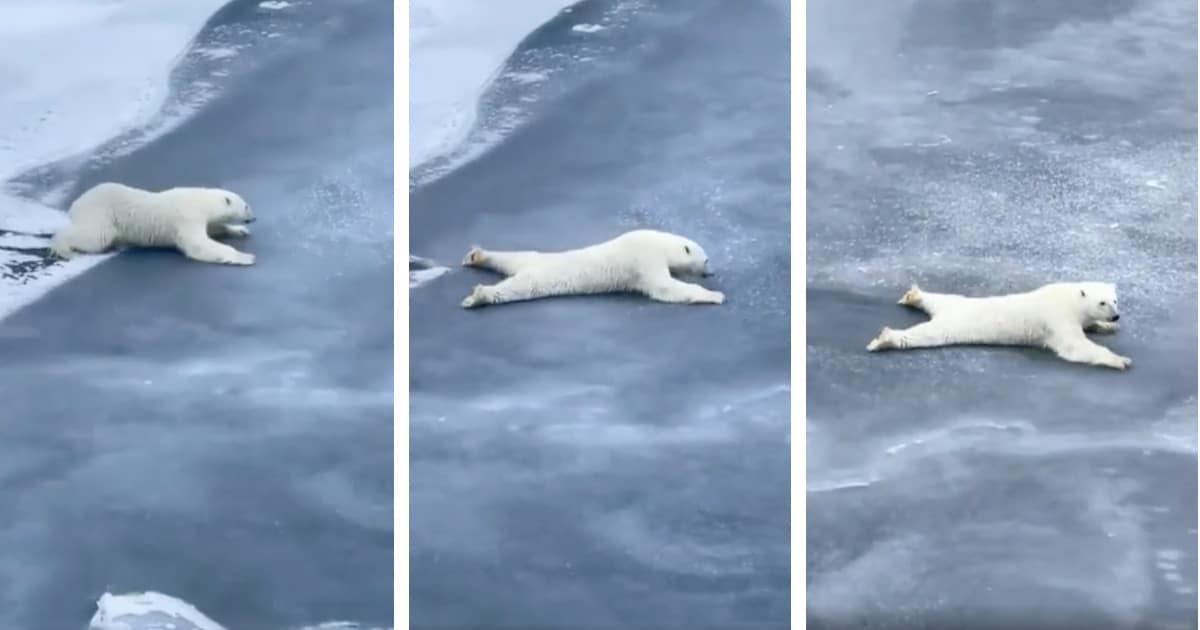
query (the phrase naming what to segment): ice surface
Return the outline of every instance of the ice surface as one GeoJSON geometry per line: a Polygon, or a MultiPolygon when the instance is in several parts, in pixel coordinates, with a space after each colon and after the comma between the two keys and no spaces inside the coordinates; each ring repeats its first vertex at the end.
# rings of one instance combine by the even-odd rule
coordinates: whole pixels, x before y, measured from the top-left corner
{"type": "Polygon", "coordinates": [[[788,41],[786,12],[760,1],[635,2],[605,0],[577,4],[529,33],[482,97],[478,125],[442,174],[411,187],[410,241],[416,252],[455,267],[468,247],[560,249],[593,244],[635,227],[655,227],[686,234],[706,247],[717,273],[700,282],[727,293],[726,304],[712,308],[664,305],[636,296],[578,296],[466,311],[458,305],[473,284],[495,282],[495,274],[462,268],[412,292],[410,326],[410,608],[414,627],[481,627],[498,618],[515,627],[636,627],[737,629],[785,627],[788,610],[788,221],[788,41]],[[602,32],[580,33],[578,24],[604,24],[602,32]],[[512,576],[503,590],[495,589],[496,576],[512,576]]]}
{"type": "MultiPolygon", "coordinates": [[[[298,2],[286,11],[265,11],[249,0],[200,16],[161,59],[164,68],[142,66],[148,82],[173,88],[162,108],[148,107],[149,123],[134,115],[121,127],[96,129],[85,159],[65,159],[24,172],[13,180],[23,196],[40,200],[109,179],[153,187],[212,181],[242,192],[261,211],[253,239],[243,244],[260,256],[251,270],[196,264],[171,251],[130,250],[9,317],[0,328],[1,388],[5,396],[0,421],[0,500],[12,508],[0,533],[0,627],[15,628],[83,628],[94,611],[72,605],[110,591],[105,607],[120,604],[120,593],[154,589],[195,607],[224,627],[281,630],[336,618],[383,626],[391,617],[392,488],[392,104],[390,65],[361,62],[392,52],[392,6],[367,0],[337,4],[298,2]],[[194,30],[199,31],[191,51],[173,64],[194,30]]],[[[150,3],[121,20],[147,20],[169,14],[170,5],[150,3]]],[[[163,597],[138,595],[147,614],[164,615],[163,597]]],[[[4,241],[23,248],[31,237],[16,234],[4,241]]],[[[47,38],[60,48],[72,39],[65,32],[47,38]]],[[[116,51],[128,41],[93,42],[116,51]]]]}
{"type": "Polygon", "coordinates": [[[954,627],[967,619],[1027,627],[1062,620],[1091,628],[1194,625],[1195,590],[1196,346],[1196,9],[1194,3],[1165,0],[1044,3],[880,1],[850,4],[824,0],[809,3],[807,165],[808,416],[807,420],[809,617],[814,623],[854,625],[902,615],[917,623],[954,627]],[[1124,307],[1121,332],[1096,340],[1135,360],[1132,371],[1119,374],[1067,364],[1039,350],[956,348],[875,355],[863,348],[881,326],[904,327],[925,319],[894,303],[913,281],[930,290],[985,295],[1029,289],[1053,280],[1115,281],[1124,307]],[[1162,549],[1182,551],[1174,566],[1157,560],[1162,549]]]}

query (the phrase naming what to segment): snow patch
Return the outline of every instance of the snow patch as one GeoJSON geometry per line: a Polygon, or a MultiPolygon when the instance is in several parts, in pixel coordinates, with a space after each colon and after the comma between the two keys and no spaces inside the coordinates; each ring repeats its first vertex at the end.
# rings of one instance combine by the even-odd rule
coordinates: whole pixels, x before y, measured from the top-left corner
{"type": "Polygon", "coordinates": [[[410,169],[448,150],[466,138],[475,120],[475,107],[480,95],[521,39],[571,3],[564,0],[525,0],[515,3],[486,0],[413,0],[410,4],[410,169]]]}

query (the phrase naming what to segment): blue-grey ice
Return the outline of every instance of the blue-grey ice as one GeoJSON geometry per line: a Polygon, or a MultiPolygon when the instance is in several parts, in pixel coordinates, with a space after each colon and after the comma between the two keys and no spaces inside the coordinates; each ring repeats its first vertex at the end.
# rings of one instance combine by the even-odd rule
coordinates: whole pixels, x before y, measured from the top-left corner
{"type": "MultiPolygon", "coordinates": [[[[410,148],[410,251],[455,269],[410,290],[410,611],[413,628],[786,628],[790,613],[789,510],[790,291],[789,10],[785,2],[757,0],[586,0],[532,20],[514,4],[476,2],[482,22],[459,26],[525,24],[500,51],[481,90],[470,92],[474,124],[431,153],[438,123],[454,129],[453,118],[423,113],[434,127],[410,148]],[[565,250],[601,242],[638,226],[666,230],[692,237],[708,252],[715,275],[702,284],[727,296],[720,307],[672,306],[620,295],[561,298],[467,311],[458,305],[475,284],[495,282],[495,275],[457,266],[473,243],[492,249],[565,250]]],[[[426,88],[419,76],[456,78],[455,65],[474,58],[473,39],[462,37],[458,54],[413,53],[415,104],[452,90],[441,83],[426,88]]],[[[439,12],[418,1],[411,16],[414,29],[438,22],[439,12]]],[[[414,50],[435,40],[423,30],[414,36],[414,50]]]]}
{"type": "Polygon", "coordinates": [[[1187,0],[1099,0],[1048,2],[918,0],[814,1],[807,3],[807,602],[810,627],[1003,627],[1194,628],[1196,623],[1196,159],[1196,4],[1187,0]],[[1134,362],[1129,373],[1069,364],[1036,349],[962,347],[876,355],[863,348],[882,326],[905,327],[925,318],[895,303],[913,281],[933,291],[989,295],[1025,290],[1062,279],[1116,282],[1122,302],[1121,332],[1101,342],[1134,362]]]}
{"type": "MultiPolygon", "coordinates": [[[[237,269],[190,262],[176,251],[136,250],[113,256],[79,257],[75,268],[33,252],[0,251],[0,416],[0,622],[5,630],[59,630],[84,627],[103,593],[168,593],[229,629],[283,630],[340,618],[376,628],[391,624],[393,609],[393,194],[392,4],[373,0],[326,2],[163,0],[36,3],[0,0],[0,54],[4,119],[0,121],[0,230],[51,230],[70,200],[100,180],[149,189],[198,184],[236,190],[255,207],[255,235],[237,245],[257,255],[257,265],[237,269]]],[[[0,245],[37,250],[36,238],[0,234],[0,245]]]]}

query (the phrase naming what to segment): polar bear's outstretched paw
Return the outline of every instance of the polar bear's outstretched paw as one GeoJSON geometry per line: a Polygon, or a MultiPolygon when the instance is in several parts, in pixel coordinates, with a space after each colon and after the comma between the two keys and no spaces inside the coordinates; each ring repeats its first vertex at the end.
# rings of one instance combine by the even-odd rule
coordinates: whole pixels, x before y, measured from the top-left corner
{"type": "Polygon", "coordinates": [[[915,307],[921,304],[922,298],[922,292],[918,285],[914,283],[908,291],[896,302],[901,305],[915,307]]]}
{"type": "Polygon", "coordinates": [[[177,247],[187,257],[197,261],[218,264],[243,265],[252,265],[255,261],[255,256],[238,250],[230,246],[211,239],[206,233],[202,232],[198,235],[192,233],[186,234],[177,242],[177,247]]]}
{"type": "Polygon", "coordinates": [[[1112,366],[1116,369],[1125,370],[1129,368],[1132,364],[1132,360],[1131,358],[1118,355],[1115,355],[1116,361],[1112,366]]]}
{"type": "Polygon", "coordinates": [[[475,286],[470,294],[463,300],[461,304],[463,308],[473,308],[486,305],[490,302],[488,288],[484,285],[480,284],[475,286]]]}
{"type": "Polygon", "coordinates": [[[253,265],[255,262],[255,255],[238,251],[225,259],[220,261],[226,264],[246,266],[253,265]]]}
{"type": "Polygon", "coordinates": [[[477,246],[472,246],[462,260],[462,266],[470,267],[481,266],[485,260],[485,255],[483,250],[477,246]]]}
{"type": "Polygon", "coordinates": [[[717,305],[722,304],[725,300],[725,294],[719,291],[709,291],[708,294],[701,299],[697,300],[698,303],[717,304],[717,305]]]}
{"type": "Polygon", "coordinates": [[[875,338],[870,341],[865,349],[872,352],[890,349],[895,347],[893,336],[895,331],[888,327],[884,327],[875,338]]]}

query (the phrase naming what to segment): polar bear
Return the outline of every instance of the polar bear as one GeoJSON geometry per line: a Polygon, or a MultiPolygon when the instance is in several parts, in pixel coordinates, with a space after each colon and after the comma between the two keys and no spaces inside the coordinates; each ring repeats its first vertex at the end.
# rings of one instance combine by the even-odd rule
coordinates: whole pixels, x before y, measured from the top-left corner
{"type": "Polygon", "coordinates": [[[869,351],[922,348],[964,344],[1029,346],[1047,348],[1064,360],[1124,370],[1132,364],[1131,359],[1119,355],[1087,338],[1084,331],[1111,334],[1117,331],[1119,317],[1115,284],[1096,282],[1050,284],[1025,293],[978,298],[959,295],[924,292],[915,284],[898,300],[899,304],[919,309],[931,316],[931,320],[904,330],[896,330],[886,327],[866,346],[869,351]]]}
{"type": "Polygon", "coordinates": [[[106,182],[92,187],[73,202],[68,211],[69,223],[54,235],[50,248],[59,258],[68,259],[74,256],[74,252],[99,253],[116,246],[176,247],[188,257],[203,262],[239,265],[254,264],[255,256],[216,241],[213,237],[247,237],[250,232],[247,224],[255,221],[249,206],[238,194],[215,188],[179,187],[158,192],[143,190],[117,183],[106,182]]]}
{"type": "Polygon", "coordinates": [[[625,292],[640,293],[660,302],[699,304],[721,304],[725,299],[723,293],[677,279],[672,274],[709,276],[708,256],[698,244],[682,236],[656,230],[640,229],[627,232],[603,243],[561,252],[513,251],[491,251],[472,246],[462,261],[463,266],[490,269],[509,277],[493,286],[477,285],[461,303],[464,308],[557,296],[625,292]]]}

